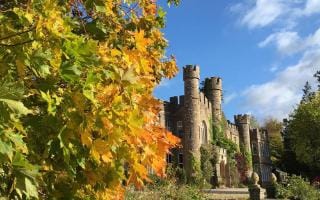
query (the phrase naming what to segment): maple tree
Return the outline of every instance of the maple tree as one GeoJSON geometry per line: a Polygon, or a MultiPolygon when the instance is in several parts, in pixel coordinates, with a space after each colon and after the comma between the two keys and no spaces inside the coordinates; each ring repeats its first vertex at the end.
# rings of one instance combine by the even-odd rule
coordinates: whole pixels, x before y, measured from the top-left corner
{"type": "MultiPolygon", "coordinates": [[[[158,176],[164,176],[165,156],[169,149],[178,144],[179,140],[157,123],[160,102],[153,97],[153,90],[163,78],[172,78],[178,70],[174,58],[165,58],[165,50],[167,43],[161,31],[165,24],[165,13],[157,4],[155,0],[38,0],[1,1],[0,10],[0,169],[0,196],[12,199],[31,199],[35,198],[46,199],[58,198],[75,199],[122,199],[124,186],[132,184],[140,188],[148,178],[148,169],[152,169],[158,176]]],[[[168,0],[169,4],[178,4],[178,0],[168,0]]]]}

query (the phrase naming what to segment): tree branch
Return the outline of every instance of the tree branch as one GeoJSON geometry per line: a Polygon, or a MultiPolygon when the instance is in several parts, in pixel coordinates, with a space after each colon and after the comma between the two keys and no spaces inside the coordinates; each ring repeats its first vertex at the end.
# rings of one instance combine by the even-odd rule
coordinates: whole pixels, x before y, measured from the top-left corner
{"type": "Polygon", "coordinates": [[[13,37],[24,34],[25,33],[29,32],[35,29],[35,26],[31,27],[31,28],[24,31],[20,32],[10,35],[0,38],[0,41],[8,39],[12,37],[13,37]]]}
{"type": "Polygon", "coordinates": [[[26,41],[14,44],[6,44],[0,43],[0,46],[12,47],[21,45],[35,41],[33,40],[28,40],[26,41]]]}

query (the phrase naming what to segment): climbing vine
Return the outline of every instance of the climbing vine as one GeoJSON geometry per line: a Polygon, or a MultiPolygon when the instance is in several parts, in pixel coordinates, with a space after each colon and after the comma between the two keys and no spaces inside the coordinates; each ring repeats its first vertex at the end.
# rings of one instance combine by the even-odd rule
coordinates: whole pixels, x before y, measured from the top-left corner
{"type": "Polygon", "coordinates": [[[224,117],[220,122],[214,122],[212,121],[214,120],[210,119],[211,128],[212,127],[210,131],[212,135],[212,144],[218,146],[227,150],[228,155],[232,157],[233,158],[235,153],[237,152],[237,144],[236,144],[231,140],[225,137],[225,135],[227,124],[227,122],[224,117]]]}
{"type": "Polygon", "coordinates": [[[218,155],[217,151],[216,146],[215,146],[211,144],[209,144],[201,146],[200,150],[201,156],[200,162],[201,164],[201,169],[202,177],[208,184],[212,183],[212,177],[214,176],[216,168],[217,161],[218,159],[218,155]]]}

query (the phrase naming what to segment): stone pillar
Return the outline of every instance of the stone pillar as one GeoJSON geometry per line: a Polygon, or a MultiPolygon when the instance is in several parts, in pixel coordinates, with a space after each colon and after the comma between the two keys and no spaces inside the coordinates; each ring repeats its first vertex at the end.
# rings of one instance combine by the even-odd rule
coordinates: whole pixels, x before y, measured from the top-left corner
{"type": "Polygon", "coordinates": [[[220,122],[222,118],[222,107],[221,109],[222,103],[222,79],[219,77],[210,77],[212,78],[207,78],[205,81],[206,86],[205,87],[205,92],[207,97],[211,103],[212,105],[212,118],[213,122],[220,122]]]}
{"type": "Polygon", "coordinates": [[[183,138],[184,160],[183,158],[186,174],[189,180],[195,174],[194,167],[195,162],[200,163],[200,103],[199,88],[200,70],[198,66],[188,65],[183,68],[184,90],[184,133],[183,138]]]}
{"type": "Polygon", "coordinates": [[[250,200],[258,200],[265,199],[265,189],[261,188],[259,184],[258,185],[259,179],[259,177],[257,173],[253,172],[251,177],[253,184],[249,186],[249,190],[250,200]]]}

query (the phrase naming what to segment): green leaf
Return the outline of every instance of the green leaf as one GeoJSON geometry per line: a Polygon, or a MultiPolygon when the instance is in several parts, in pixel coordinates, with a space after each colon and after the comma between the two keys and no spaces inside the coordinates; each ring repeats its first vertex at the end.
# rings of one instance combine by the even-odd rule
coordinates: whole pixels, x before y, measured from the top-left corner
{"type": "Polygon", "coordinates": [[[39,198],[38,197],[38,193],[36,184],[28,178],[26,176],[25,181],[26,194],[30,196],[31,197],[39,198]]]}
{"type": "Polygon", "coordinates": [[[166,14],[166,13],[161,6],[158,10],[158,15],[160,18],[164,18],[166,14]]]}
{"type": "Polygon", "coordinates": [[[78,81],[80,77],[81,73],[80,69],[79,71],[79,66],[74,63],[70,61],[67,61],[63,63],[60,68],[60,73],[62,77],[65,81],[74,82],[78,81]]]}
{"type": "Polygon", "coordinates": [[[105,12],[105,7],[102,5],[103,6],[95,5],[96,11],[101,12],[105,12]]]}
{"type": "Polygon", "coordinates": [[[8,157],[9,160],[12,160],[13,154],[13,149],[11,145],[12,144],[5,143],[4,141],[0,140],[0,154],[4,155],[4,156],[8,157]]]}
{"type": "Polygon", "coordinates": [[[94,95],[95,91],[95,87],[98,82],[100,78],[100,77],[92,72],[89,72],[87,76],[87,77],[83,90],[83,95],[90,100],[93,104],[97,104],[97,100],[96,100],[94,95]]]}
{"type": "Polygon", "coordinates": [[[4,104],[9,107],[8,108],[17,114],[25,115],[33,113],[32,112],[32,111],[25,107],[23,103],[22,102],[9,99],[0,99],[0,102],[4,103],[4,104]]]}
{"type": "Polygon", "coordinates": [[[47,93],[45,93],[41,91],[40,90],[41,96],[45,101],[46,101],[48,105],[47,112],[51,115],[55,116],[56,110],[56,106],[54,100],[51,96],[48,90],[47,93]]]}

